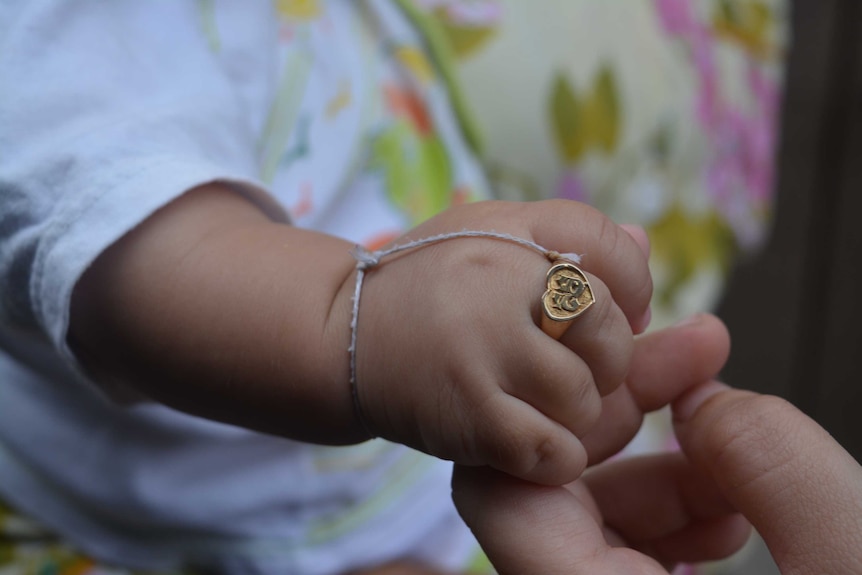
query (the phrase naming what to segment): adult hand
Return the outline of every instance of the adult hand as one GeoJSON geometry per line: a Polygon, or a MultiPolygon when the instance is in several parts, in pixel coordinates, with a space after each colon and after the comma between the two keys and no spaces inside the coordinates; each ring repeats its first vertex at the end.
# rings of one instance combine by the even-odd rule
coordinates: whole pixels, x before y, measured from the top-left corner
{"type": "MultiPolygon", "coordinates": [[[[731,553],[743,543],[749,531],[733,509],[743,512],[764,537],[784,575],[862,573],[862,468],[824,430],[784,400],[731,389],[711,382],[682,394],[673,406],[677,433],[685,455],[672,454],[614,462],[596,467],[581,480],[560,489],[527,484],[487,469],[458,468],[453,479],[453,495],[460,511],[502,574],[663,573],[674,561],[704,561],[731,553]]],[[[658,360],[655,354],[639,355],[653,369],[634,370],[628,386],[643,404],[642,381],[684,360],[658,360]]],[[[653,335],[649,347],[672,344],[674,331],[653,335]]],[[[654,400],[680,386],[681,380],[659,386],[654,400]]]]}
{"type": "Polygon", "coordinates": [[[699,470],[713,478],[724,497],[748,517],[763,537],[783,575],[862,573],[862,467],[821,427],[789,403],[779,398],[730,389],[720,384],[711,383],[691,391],[674,404],[676,431],[684,452],[699,470]]]}

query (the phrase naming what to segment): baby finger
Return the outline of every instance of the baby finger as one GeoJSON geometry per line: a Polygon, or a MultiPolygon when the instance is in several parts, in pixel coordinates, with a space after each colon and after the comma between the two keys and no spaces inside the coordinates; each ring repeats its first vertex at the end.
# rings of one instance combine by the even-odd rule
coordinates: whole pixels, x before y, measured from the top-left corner
{"type": "MultiPolygon", "coordinates": [[[[541,329],[553,337],[558,337],[561,343],[581,357],[589,367],[596,386],[602,396],[611,393],[624,381],[634,349],[633,333],[628,320],[613,298],[610,291],[603,281],[594,275],[584,272],[584,278],[587,282],[591,305],[571,321],[565,322],[553,322],[557,332],[548,329],[549,320],[546,316],[541,318],[541,329]]],[[[543,298],[540,315],[547,315],[545,308],[547,298],[543,298]]]]}
{"type": "Polygon", "coordinates": [[[602,401],[594,381],[590,368],[584,360],[563,345],[556,342],[550,342],[544,334],[537,333],[525,341],[518,352],[511,355],[512,367],[509,371],[509,381],[501,386],[507,393],[529,404],[580,438],[592,429],[601,414],[602,401]]]}
{"type": "Polygon", "coordinates": [[[527,403],[502,391],[489,397],[477,409],[474,420],[472,450],[480,464],[484,464],[527,481],[548,485],[562,485],[577,479],[586,467],[587,454],[579,439],[563,426],[553,421],[527,403]]]}

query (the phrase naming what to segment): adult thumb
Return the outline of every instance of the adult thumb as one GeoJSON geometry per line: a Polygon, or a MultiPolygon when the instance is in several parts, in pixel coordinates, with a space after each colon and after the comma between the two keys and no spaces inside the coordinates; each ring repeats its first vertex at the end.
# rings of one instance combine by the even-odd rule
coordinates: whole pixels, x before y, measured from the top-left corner
{"type": "Polygon", "coordinates": [[[673,404],[675,430],[682,448],[692,463],[713,478],[728,501],[747,517],[763,537],[783,575],[862,573],[862,467],[821,427],[788,402],[779,398],[737,390],[712,382],[690,391],[673,404]]]}

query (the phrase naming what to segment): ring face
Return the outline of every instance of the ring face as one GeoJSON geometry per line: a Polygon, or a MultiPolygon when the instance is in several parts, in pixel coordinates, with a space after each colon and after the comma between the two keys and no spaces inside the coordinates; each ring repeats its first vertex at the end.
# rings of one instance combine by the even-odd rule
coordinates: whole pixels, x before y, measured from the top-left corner
{"type": "Polygon", "coordinates": [[[579,316],[595,302],[594,296],[588,280],[582,271],[572,263],[561,261],[553,265],[547,273],[547,288],[542,298],[543,310],[546,317],[557,322],[564,322],[572,320],[579,316]]]}

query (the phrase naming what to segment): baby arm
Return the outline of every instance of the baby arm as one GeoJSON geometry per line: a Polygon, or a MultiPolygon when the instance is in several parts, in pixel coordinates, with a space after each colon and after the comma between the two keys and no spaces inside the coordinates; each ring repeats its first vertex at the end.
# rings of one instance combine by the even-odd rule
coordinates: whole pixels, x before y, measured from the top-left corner
{"type": "MultiPolygon", "coordinates": [[[[486,202],[447,211],[409,233],[405,240],[467,229],[500,231],[531,240],[554,250],[585,253],[584,265],[598,301],[557,342],[540,331],[539,306],[549,262],[537,253],[514,244],[486,239],[455,239],[394,256],[368,274],[362,296],[356,356],[359,399],[367,425],[375,434],[466,465],[486,464],[535,482],[562,483],[575,478],[587,462],[580,440],[598,418],[602,398],[623,382],[632,351],[632,330],[643,322],[652,288],[644,256],[630,235],[594,210],[576,202],[554,201],[529,204],[486,202]]],[[[366,437],[350,398],[347,352],[355,272],[348,242],[274,222],[236,193],[214,185],[193,190],[160,211],[107,250],[82,277],[73,296],[70,343],[90,370],[125,380],[159,401],[198,415],[300,440],[333,444],[358,442],[366,437]]]]}
{"type": "Polygon", "coordinates": [[[86,366],[100,377],[116,377],[161,402],[190,413],[269,433],[317,443],[338,444],[362,441],[365,436],[354,415],[349,395],[344,392],[349,370],[344,356],[348,343],[349,302],[335,296],[354,268],[347,241],[273,222],[253,204],[225,187],[210,185],[190,191],[156,213],[104,252],[80,279],[73,294],[69,342],[86,366]]]}

